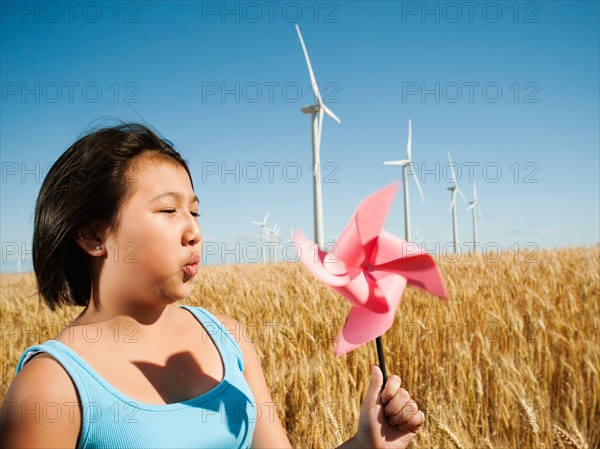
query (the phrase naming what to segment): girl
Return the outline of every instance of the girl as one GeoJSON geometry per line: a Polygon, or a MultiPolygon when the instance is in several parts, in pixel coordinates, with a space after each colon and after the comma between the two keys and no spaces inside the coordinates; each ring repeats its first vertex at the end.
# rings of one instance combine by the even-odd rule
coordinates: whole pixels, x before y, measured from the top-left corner
{"type": "MultiPolygon", "coordinates": [[[[142,125],[125,124],[96,130],[76,142],[55,163],[45,179],[36,204],[33,241],[33,262],[40,295],[52,310],[61,305],[83,305],[83,311],[52,340],[25,350],[18,365],[17,375],[4,398],[0,446],[8,448],[138,448],[291,447],[273,404],[256,351],[247,339],[236,341],[227,330],[240,326],[233,319],[198,308],[174,306],[175,302],[190,295],[200,259],[202,235],[197,219],[199,204],[187,164],[169,142],[142,125]]],[[[396,376],[390,376],[383,388],[382,373],[375,365],[367,395],[362,404],[357,433],[340,447],[404,448],[411,441],[425,418],[396,376]]]]}

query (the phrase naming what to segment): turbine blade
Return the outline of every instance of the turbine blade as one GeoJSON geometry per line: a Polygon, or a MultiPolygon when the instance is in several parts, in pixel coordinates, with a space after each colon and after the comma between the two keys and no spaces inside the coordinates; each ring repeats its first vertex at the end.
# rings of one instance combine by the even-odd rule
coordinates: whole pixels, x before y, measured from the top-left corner
{"type": "Polygon", "coordinates": [[[329,116],[340,124],[341,124],[341,120],[323,103],[321,104],[321,108],[323,108],[326,114],[329,115],[329,116]]]}
{"type": "MultiPolygon", "coordinates": [[[[412,174],[413,178],[414,179],[418,189],[423,203],[425,203],[424,195],[419,182],[418,177],[413,169],[410,174],[412,174]]],[[[412,166],[412,161],[410,164],[411,168],[412,166]]]]}
{"type": "Polygon", "coordinates": [[[268,209],[264,218],[263,223],[264,224],[266,225],[266,223],[268,219],[269,213],[270,212],[268,209]]]}
{"type": "Polygon", "coordinates": [[[456,178],[456,174],[454,168],[454,164],[452,160],[449,152],[447,152],[450,163],[451,172],[452,176],[452,181],[455,186],[456,186],[457,183],[456,178]]]}
{"type": "Polygon", "coordinates": [[[295,24],[296,28],[303,50],[307,64],[311,81],[313,91],[314,91],[317,101],[321,106],[322,102],[318,87],[316,80],[311,64],[305,44],[301,33],[298,24],[295,24]]]}
{"type": "Polygon", "coordinates": [[[476,208],[477,202],[475,202],[477,201],[473,202],[466,208],[467,211],[473,209],[475,206],[476,208]]]}
{"type": "Polygon", "coordinates": [[[255,221],[251,221],[251,223],[257,225],[261,226],[264,224],[261,222],[255,221]]]}
{"type": "Polygon", "coordinates": [[[456,189],[452,191],[452,199],[449,211],[452,211],[452,209],[455,205],[456,199],[456,189]]]}
{"type": "Polygon", "coordinates": [[[457,186],[456,190],[460,195],[463,200],[463,201],[468,202],[460,189],[457,186]]]}
{"type": "Polygon", "coordinates": [[[476,184],[474,179],[473,183],[473,187],[474,199],[476,203],[477,201],[477,199],[476,184]]]}
{"type": "Polygon", "coordinates": [[[477,205],[477,210],[481,219],[484,220],[484,217],[480,207],[478,206],[477,205]]]}
{"type": "Polygon", "coordinates": [[[400,165],[400,166],[408,164],[411,161],[407,160],[398,160],[396,161],[388,161],[384,162],[384,165],[400,165]]]}
{"type": "Polygon", "coordinates": [[[408,160],[411,161],[412,161],[411,150],[412,152],[412,122],[409,118],[408,138],[407,147],[407,152],[408,160]]]}

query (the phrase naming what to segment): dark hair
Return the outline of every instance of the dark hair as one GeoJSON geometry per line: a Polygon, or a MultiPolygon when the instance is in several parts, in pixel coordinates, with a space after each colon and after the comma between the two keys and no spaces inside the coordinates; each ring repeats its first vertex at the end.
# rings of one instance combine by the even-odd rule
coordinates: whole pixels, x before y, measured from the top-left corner
{"type": "Polygon", "coordinates": [[[36,203],[32,249],[33,266],[40,296],[52,310],[61,305],[88,305],[91,293],[91,279],[89,257],[76,241],[77,237],[87,232],[98,232],[109,228],[117,230],[119,224],[119,211],[133,191],[127,180],[127,176],[132,167],[132,160],[145,153],[182,166],[187,172],[193,187],[192,179],[186,162],[169,141],[164,139],[152,130],[140,124],[124,123],[116,126],[97,129],[82,137],[63,153],[53,165],[44,180],[36,203]]]}

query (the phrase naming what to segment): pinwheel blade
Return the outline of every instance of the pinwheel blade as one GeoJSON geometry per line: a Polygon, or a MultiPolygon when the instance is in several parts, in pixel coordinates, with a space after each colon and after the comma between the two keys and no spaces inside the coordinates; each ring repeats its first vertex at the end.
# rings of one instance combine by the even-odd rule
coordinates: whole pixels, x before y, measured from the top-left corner
{"type": "Polygon", "coordinates": [[[388,282],[389,289],[395,292],[394,296],[387,312],[383,313],[375,312],[365,307],[353,307],[350,312],[334,346],[334,352],[336,356],[341,356],[351,351],[364,344],[369,342],[382,335],[392,326],[401,297],[406,284],[406,279],[399,275],[390,278],[388,282]]]}
{"type": "MultiPolygon", "coordinates": [[[[443,284],[441,275],[432,257],[421,249],[416,243],[408,242],[396,236],[383,230],[379,237],[377,248],[372,257],[371,262],[380,272],[395,272],[400,274],[407,279],[408,283],[416,286],[442,298],[447,298],[448,294],[443,284]]],[[[378,282],[379,287],[384,289],[384,285],[378,282]]]]}
{"type": "Polygon", "coordinates": [[[312,66],[310,61],[306,47],[298,24],[295,24],[296,28],[303,50],[308,68],[311,81],[312,88],[314,92],[316,98],[319,105],[322,105],[322,102],[315,76],[313,72],[312,66]]]}
{"type": "Polygon", "coordinates": [[[322,250],[313,242],[309,239],[297,228],[295,235],[295,241],[298,246],[300,259],[308,270],[320,281],[332,287],[342,286],[347,284],[350,280],[347,269],[344,263],[336,258],[328,257],[328,253],[322,250]]]}
{"type": "Polygon", "coordinates": [[[338,241],[338,249],[336,255],[338,257],[346,263],[353,266],[357,266],[368,257],[368,254],[373,248],[376,243],[376,239],[382,229],[390,207],[399,186],[401,182],[398,181],[372,194],[361,202],[357,208],[356,212],[342,232],[338,241]]]}

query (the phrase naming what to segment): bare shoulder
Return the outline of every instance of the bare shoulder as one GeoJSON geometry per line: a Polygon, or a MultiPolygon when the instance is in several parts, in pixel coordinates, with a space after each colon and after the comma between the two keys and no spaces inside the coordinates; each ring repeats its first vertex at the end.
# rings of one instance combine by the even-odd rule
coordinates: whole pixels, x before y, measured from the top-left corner
{"type": "Polygon", "coordinates": [[[236,320],[230,316],[218,313],[213,313],[214,316],[226,326],[229,331],[230,326],[231,328],[235,328],[236,326],[240,326],[240,323],[236,320]]]}
{"type": "Polygon", "coordinates": [[[41,352],[28,362],[14,379],[7,392],[2,405],[0,447],[75,447],[81,424],[81,416],[76,387],[62,365],[50,355],[41,352]]]}
{"type": "Polygon", "coordinates": [[[15,399],[27,399],[31,397],[39,401],[46,399],[53,402],[64,401],[78,401],[77,392],[76,388],[68,374],[60,363],[50,355],[45,353],[40,353],[35,356],[26,364],[15,378],[8,391],[6,398],[11,396],[15,399]]]}
{"type": "Polygon", "coordinates": [[[232,317],[222,314],[214,313],[214,316],[222,323],[229,333],[237,343],[241,346],[243,350],[247,347],[252,347],[251,341],[246,337],[247,333],[245,326],[232,317]]]}

